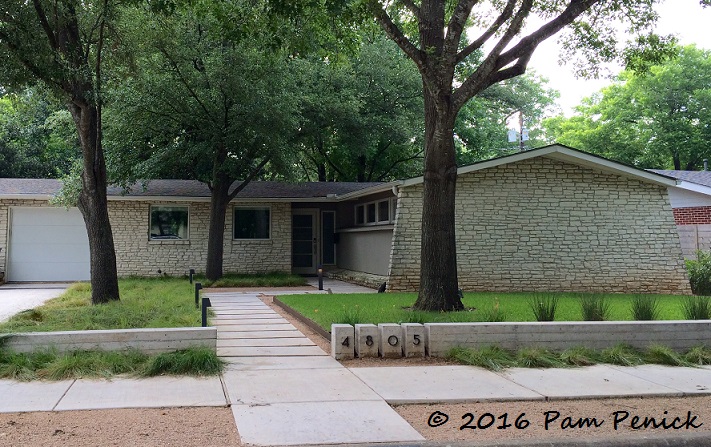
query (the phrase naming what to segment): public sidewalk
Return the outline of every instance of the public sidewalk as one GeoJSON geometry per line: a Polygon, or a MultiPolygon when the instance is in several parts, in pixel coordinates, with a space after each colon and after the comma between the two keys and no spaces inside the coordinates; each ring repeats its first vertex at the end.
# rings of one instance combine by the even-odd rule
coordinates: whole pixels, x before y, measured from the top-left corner
{"type": "MultiPolygon", "coordinates": [[[[239,433],[244,443],[268,446],[282,445],[393,442],[423,442],[422,437],[387,404],[534,400],[589,398],[684,396],[711,394],[711,368],[684,368],[653,365],[622,367],[606,365],[567,369],[510,369],[499,373],[469,366],[434,366],[346,368],[316,346],[293,326],[261,301],[257,293],[208,293],[215,312],[212,322],[218,329],[218,354],[230,363],[222,377],[201,379],[164,377],[148,379],[79,380],[23,383],[0,379],[0,412],[58,411],[85,409],[202,406],[231,406],[239,433]]],[[[364,291],[371,290],[327,279],[323,287],[337,293],[342,290],[364,291]]]]}

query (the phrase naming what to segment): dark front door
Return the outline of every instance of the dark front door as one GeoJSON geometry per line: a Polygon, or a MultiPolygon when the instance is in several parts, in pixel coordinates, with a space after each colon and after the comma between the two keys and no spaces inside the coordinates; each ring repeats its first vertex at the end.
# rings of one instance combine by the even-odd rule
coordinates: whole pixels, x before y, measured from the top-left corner
{"type": "Polygon", "coordinates": [[[294,210],[292,217],[292,272],[298,274],[313,274],[317,273],[317,229],[316,227],[318,210],[294,210]]]}

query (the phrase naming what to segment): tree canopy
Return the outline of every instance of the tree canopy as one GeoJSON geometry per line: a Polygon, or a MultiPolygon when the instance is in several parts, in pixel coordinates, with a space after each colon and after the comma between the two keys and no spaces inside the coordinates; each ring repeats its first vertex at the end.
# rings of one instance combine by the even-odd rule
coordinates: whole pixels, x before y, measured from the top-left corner
{"type": "Polygon", "coordinates": [[[711,157],[711,64],[711,51],[699,49],[694,46],[678,48],[677,55],[663,62],[649,66],[642,72],[627,70],[620,74],[615,82],[583,102],[577,109],[575,116],[569,118],[559,117],[548,119],[545,124],[549,135],[559,142],[613,159],[643,168],[694,170],[702,166],[703,159],[711,157]]]}

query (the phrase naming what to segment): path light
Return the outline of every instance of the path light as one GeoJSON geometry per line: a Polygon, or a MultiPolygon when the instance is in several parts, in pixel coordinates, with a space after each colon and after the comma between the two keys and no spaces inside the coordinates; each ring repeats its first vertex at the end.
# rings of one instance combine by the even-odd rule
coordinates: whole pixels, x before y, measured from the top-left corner
{"type": "Polygon", "coordinates": [[[318,270],[318,290],[323,290],[323,266],[320,264],[319,263],[318,270]]]}
{"type": "Polygon", "coordinates": [[[193,277],[195,273],[195,269],[189,269],[189,281],[191,285],[193,282],[193,277]]]}
{"type": "Polygon", "coordinates": [[[199,306],[199,291],[203,288],[201,283],[195,283],[195,307],[198,308],[199,306]]]}
{"type": "Polygon", "coordinates": [[[202,301],[202,327],[207,327],[207,308],[211,306],[211,302],[209,298],[203,296],[202,301]]]}

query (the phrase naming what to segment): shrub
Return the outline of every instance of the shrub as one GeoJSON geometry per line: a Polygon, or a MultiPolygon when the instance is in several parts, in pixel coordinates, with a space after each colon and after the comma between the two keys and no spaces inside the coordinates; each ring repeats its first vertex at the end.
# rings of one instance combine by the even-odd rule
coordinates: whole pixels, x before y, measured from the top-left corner
{"type": "Polygon", "coordinates": [[[705,296],[696,296],[692,297],[687,297],[683,304],[683,309],[684,315],[687,320],[705,320],[711,318],[711,300],[705,296]]]}
{"type": "Polygon", "coordinates": [[[558,304],[558,297],[554,295],[537,294],[531,299],[529,303],[537,321],[554,321],[556,311],[558,304]]]}
{"type": "Polygon", "coordinates": [[[711,295],[711,252],[704,252],[700,250],[697,253],[697,260],[686,260],[686,266],[690,281],[690,285],[693,293],[697,295],[711,295]]]}
{"type": "Polygon", "coordinates": [[[635,295],[632,299],[631,305],[632,315],[634,320],[645,321],[657,320],[659,317],[659,303],[656,297],[643,295],[635,295]]]}
{"type": "Polygon", "coordinates": [[[608,320],[611,310],[609,301],[602,295],[581,295],[579,299],[580,302],[583,320],[588,321],[601,321],[608,320]]]}

